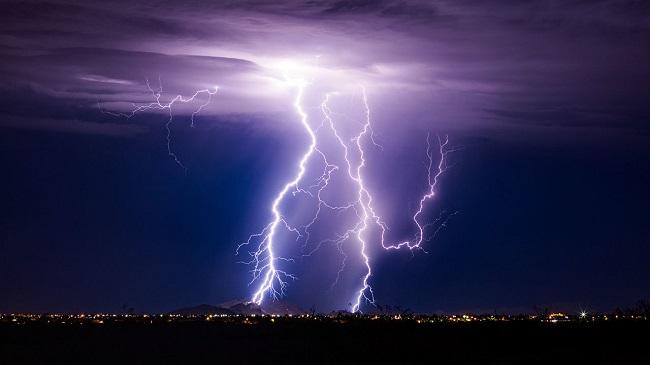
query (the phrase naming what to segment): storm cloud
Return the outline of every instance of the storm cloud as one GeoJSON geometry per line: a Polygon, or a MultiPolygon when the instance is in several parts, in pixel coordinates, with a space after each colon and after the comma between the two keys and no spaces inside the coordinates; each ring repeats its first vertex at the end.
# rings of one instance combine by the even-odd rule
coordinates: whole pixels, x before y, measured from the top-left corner
{"type": "MultiPolygon", "coordinates": [[[[0,71],[3,95],[24,95],[23,103],[46,99],[75,104],[75,109],[96,110],[98,99],[108,108],[125,109],[133,102],[147,102],[145,79],[161,78],[168,93],[183,93],[217,84],[222,87],[223,102],[205,109],[206,114],[279,112],[278,102],[282,97],[259,89],[273,78],[267,67],[274,60],[295,59],[350,76],[372,87],[371,94],[377,104],[392,106],[383,123],[400,115],[415,127],[438,123],[441,127],[497,131],[550,125],[587,128],[594,127],[647,132],[650,67],[650,56],[644,44],[650,36],[650,5],[641,1],[536,1],[514,2],[397,1],[223,2],[208,4],[198,1],[176,2],[49,2],[21,1],[0,4],[0,71]]],[[[52,109],[18,111],[11,106],[19,100],[4,98],[0,103],[2,112],[28,118],[34,114],[48,114],[52,109]]],[[[94,123],[98,117],[88,111],[82,118],[94,123]]],[[[81,118],[77,111],[68,117],[81,118]]]]}

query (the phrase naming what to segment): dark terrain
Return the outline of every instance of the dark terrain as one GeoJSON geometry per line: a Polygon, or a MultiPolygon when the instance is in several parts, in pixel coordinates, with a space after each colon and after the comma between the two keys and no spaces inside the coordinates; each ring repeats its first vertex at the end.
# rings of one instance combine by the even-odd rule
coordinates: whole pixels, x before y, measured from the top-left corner
{"type": "Polygon", "coordinates": [[[343,317],[290,318],[286,317],[220,318],[195,318],[140,317],[133,319],[94,321],[87,320],[47,322],[43,319],[21,323],[0,321],[0,364],[67,364],[72,362],[133,364],[200,363],[226,364],[255,363],[275,364],[280,363],[383,363],[456,364],[461,363],[484,364],[543,364],[568,363],[649,364],[650,358],[647,341],[650,327],[648,320],[571,321],[555,323],[523,320],[517,321],[480,321],[465,323],[418,321],[414,319],[379,319],[343,317]]]}

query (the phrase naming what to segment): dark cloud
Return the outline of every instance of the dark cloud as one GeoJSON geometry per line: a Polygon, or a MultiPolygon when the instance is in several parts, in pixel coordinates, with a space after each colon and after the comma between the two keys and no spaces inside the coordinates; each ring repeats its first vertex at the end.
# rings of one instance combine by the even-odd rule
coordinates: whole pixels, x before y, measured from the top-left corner
{"type": "MultiPolygon", "coordinates": [[[[20,87],[8,87],[4,85],[0,88],[3,92],[4,97],[0,99],[0,128],[5,128],[52,131],[65,133],[92,134],[116,137],[129,137],[146,132],[148,127],[125,120],[110,117],[102,113],[98,107],[97,100],[81,100],[76,98],[60,97],[46,94],[41,91],[26,86],[20,87]]],[[[97,92],[93,89],[85,92],[97,92]]]]}
{"type": "Polygon", "coordinates": [[[61,2],[6,1],[0,5],[0,27],[4,34],[33,36],[51,33],[55,36],[100,37],[104,34],[112,38],[123,35],[119,38],[127,38],[131,35],[152,35],[178,37],[191,37],[200,38],[216,32],[215,28],[207,29],[186,21],[156,11],[155,7],[136,9],[130,7],[112,6],[107,6],[102,3],[82,2],[78,4],[61,2]]]}
{"type": "Polygon", "coordinates": [[[86,120],[77,120],[67,118],[63,120],[32,118],[27,119],[21,118],[5,117],[0,122],[0,127],[28,130],[32,129],[46,131],[52,131],[62,133],[87,134],[114,137],[131,137],[145,133],[149,130],[141,125],[105,122],[97,122],[86,120]]]}
{"type": "Polygon", "coordinates": [[[337,14],[362,13],[366,13],[379,12],[386,7],[386,1],[358,0],[343,0],[333,2],[326,7],[323,11],[325,13],[333,14],[337,14]]]}

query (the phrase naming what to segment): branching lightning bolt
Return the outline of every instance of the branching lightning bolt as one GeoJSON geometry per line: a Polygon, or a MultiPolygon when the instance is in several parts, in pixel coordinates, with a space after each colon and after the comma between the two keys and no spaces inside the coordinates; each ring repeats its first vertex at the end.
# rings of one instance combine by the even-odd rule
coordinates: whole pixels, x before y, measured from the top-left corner
{"type": "Polygon", "coordinates": [[[257,289],[252,297],[251,302],[261,305],[267,293],[274,299],[284,294],[288,279],[297,279],[294,275],[280,269],[277,265],[279,261],[292,261],[292,259],[277,256],[275,252],[278,229],[282,227],[304,239],[304,250],[310,238],[310,229],[318,220],[323,209],[338,211],[353,209],[357,220],[342,233],[332,238],[323,240],[302,256],[311,256],[325,244],[335,244],[343,258],[333,285],[337,284],[348,258],[342,247],[343,243],[351,239],[357,241],[364,269],[360,286],[356,291],[350,308],[351,312],[359,312],[363,301],[374,304],[375,300],[370,281],[372,274],[371,259],[368,252],[371,227],[376,227],[380,235],[379,240],[382,247],[387,250],[407,247],[412,250],[421,247],[428,224],[422,224],[420,219],[425,207],[425,203],[435,195],[439,178],[447,168],[448,137],[438,138],[440,155],[440,162],[434,170],[432,147],[427,135],[428,179],[429,190],[420,199],[419,208],[412,217],[418,229],[415,239],[388,246],[384,238],[387,227],[373,207],[373,197],[365,183],[363,173],[367,163],[365,146],[369,143],[376,147],[382,148],[375,140],[371,122],[371,114],[365,87],[361,87],[363,118],[359,132],[351,138],[346,140],[337,129],[329,104],[330,100],[336,93],[327,93],[320,107],[325,122],[314,130],[309,123],[301,101],[306,83],[301,80],[298,84],[298,90],[293,104],[303,127],[310,137],[310,144],[298,164],[298,171],[292,180],[288,181],[276,196],[271,206],[273,218],[262,231],[249,236],[248,240],[238,246],[237,253],[242,246],[256,244],[256,249],[250,253],[252,259],[245,263],[253,266],[251,283],[259,282],[257,289]],[[301,229],[292,226],[288,223],[280,210],[280,206],[289,193],[294,194],[303,193],[317,200],[316,210],[311,220],[301,229]],[[356,199],[341,205],[335,205],[323,200],[322,193],[328,186],[333,173],[339,170],[346,171],[346,176],[356,187],[356,199]],[[328,128],[342,149],[346,167],[342,168],[328,161],[327,155],[318,148],[318,134],[324,127],[328,128]],[[304,188],[299,187],[306,172],[306,164],[314,154],[318,154],[322,159],[324,165],[322,174],[316,183],[304,188]],[[359,160],[355,163],[352,158],[353,154],[359,160]]]}
{"type": "Polygon", "coordinates": [[[317,139],[314,131],[308,122],[308,117],[302,106],[302,98],[307,82],[303,80],[293,80],[297,85],[297,93],[293,104],[302,125],[309,136],[310,140],[309,146],[298,163],[298,171],[294,178],[285,184],[283,188],[274,199],[271,208],[273,219],[261,232],[250,236],[248,240],[238,246],[237,253],[242,246],[250,244],[255,240],[259,240],[256,251],[251,253],[252,260],[246,263],[253,265],[253,278],[252,283],[261,279],[258,289],[253,295],[251,301],[260,306],[266,294],[269,293],[275,298],[282,295],[286,286],[286,278],[295,279],[295,276],[277,268],[277,260],[291,260],[276,256],[274,246],[278,225],[283,224],[288,230],[300,235],[299,231],[289,225],[280,211],[280,205],[288,193],[300,191],[298,185],[305,175],[307,162],[316,150],[317,139]]]}
{"type": "MultiPolygon", "coordinates": [[[[365,88],[361,87],[362,97],[365,117],[363,122],[361,131],[350,140],[358,153],[360,162],[354,168],[349,156],[350,152],[350,146],[341,136],[337,130],[332,118],[332,113],[328,105],[329,100],[332,94],[327,94],[321,105],[321,109],[330,128],[344,152],[348,176],[357,186],[358,198],[354,205],[359,221],[350,229],[346,233],[331,241],[340,244],[354,234],[360,246],[360,252],[366,271],[362,278],[362,282],[354,298],[351,309],[353,313],[359,311],[363,299],[374,305],[374,294],[370,285],[369,280],[372,274],[372,269],[367,251],[367,241],[365,234],[371,224],[375,225],[380,233],[380,243],[384,249],[398,249],[404,247],[411,249],[422,249],[421,245],[424,238],[425,229],[432,223],[423,225],[418,218],[424,211],[426,201],[434,197],[438,183],[439,177],[447,170],[447,154],[453,151],[448,148],[448,135],[443,138],[438,137],[440,157],[439,163],[435,172],[433,172],[433,155],[428,134],[427,138],[427,155],[428,159],[427,174],[429,188],[426,194],[421,197],[418,209],[412,218],[418,229],[415,239],[411,241],[404,241],[394,245],[387,245],[385,241],[386,225],[374,209],[372,204],[373,200],[372,195],[364,184],[362,171],[366,164],[363,140],[368,140],[375,146],[382,148],[374,139],[370,115],[370,109],[365,88]]],[[[343,268],[343,266],[339,269],[337,280],[343,268]]],[[[344,263],[348,256],[344,256],[344,263]]]]}
{"type": "MultiPolygon", "coordinates": [[[[372,206],[372,197],[364,183],[362,171],[366,164],[365,153],[363,142],[367,136],[375,146],[379,146],[374,140],[370,120],[370,113],[365,88],[361,87],[364,110],[364,119],[360,132],[350,139],[350,144],[342,137],[335,125],[328,103],[333,94],[329,92],[321,104],[321,110],[329,127],[342,149],[347,167],[347,177],[356,184],[357,200],[347,205],[333,208],[319,198],[319,211],[322,204],[334,209],[343,209],[354,208],[359,220],[343,234],[335,238],[326,241],[336,243],[344,257],[342,264],[337,273],[337,281],[344,267],[347,257],[343,252],[340,245],[351,237],[355,237],[359,244],[359,248],[365,270],[361,287],[357,292],[353,300],[351,311],[358,312],[362,299],[374,304],[374,296],[369,281],[372,271],[370,263],[370,258],[367,252],[367,243],[365,235],[369,227],[369,221],[383,225],[379,217],[375,212],[372,206]],[[355,166],[351,160],[351,149],[355,149],[360,161],[355,166]]],[[[320,247],[320,243],[316,248],[320,247]]]]}
{"type": "Polygon", "coordinates": [[[190,97],[185,97],[179,94],[175,96],[166,103],[161,102],[163,91],[162,80],[159,77],[159,87],[155,90],[152,88],[148,79],[145,80],[147,88],[155,100],[149,103],[138,105],[134,104],[134,108],[129,113],[119,113],[107,111],[100,107],[100,111],[109,115],[123,117],[130,119],[139,113],[151,110],[167,110],[169,114],[169,118],[165,124],[166,131],[167,151],[169,156],[181,167],[187,172],[187,168],[182,162],[178,156],[173,150],[172,145],[171,125],[173,122],[173,112],[172,108],[175,103],[189,103],[194,101],[201,95],[207,95],[206,100],[195,109],[190,115],[191,127],[194,127],[195,117],[199,113],[211,102],[212,98],[218,91],[219,87],[208,88],[195,91],[190,97]]]}
{"type": "MultiPolygon", "coordinates": [[[[364,301],[371,304],[376,302],[370,282],[372,271],[369,247],[373,227],[378,230],[381,247],[386,250],[396,250],[404,248],[424,250],[422,244],[427,240],[425,232],[429,226],[438,225],[433,236],[445,225],[449,216],[442,215],[432,222],[422,223],[422,216],[427,202],[436,196],[440,176],[448,169],[447,155],[456,150],[449,148],[449,136],[438,137],[438,150],[440,157],[438,164],[434,166],[434,157],[429,135],[427,135],[427,175],[428,189],[420,198],[418,208],[411,218],[417,229],[413,239],[387,245],[385,238],[388,228],[373,207],[373,197],[365,183],[363,172],[366,166],[366,143],[383,150],[376,141],[371,122],[371,113],[365,88],[360,86],[363,111],[363,116],[358,133],[346,141],[337,128],[329,105],[330,99],[338,93],[327,93],[319,108],[324,118],[320,126],[314,128],[310,125],[307,114],[302,104],[304,91],[308,83],[303,79],[290,79],[285,76],[285,80],[296,86],[296,94],[292,104],[309,139],[309,145],[298,162],[296,173],[276,195],[270,207],[272,218],[260,232],[250,235],[246,241],[237,246],[237,255],[242,246],[254,245],[254,251],[249,252],[251,259],[243,263],[252,265],[250,285],[257,283],[256,289],[251,298],[251,302],[261,305],[265,297],[270,296],[275,299],[284,294],[289,279],[295,280],[296,276],[282,269],[278,264],[283,261],[294,261],[277,254],[278,232],[283,229],[297,236],[297,240],[304,239],[303,256],[310,256],[326,244],[335,244],[342,258],[333,287],[337,283],[345,268],[348,257],[342,245],[351,239],[357,242],[364,270],[360,285],[354,294],[350,309],[353,313],[359,312],[364,301]],[[338,212],[353,210],[357,219],[343,232],[317,243],[314,248],[305,253],[309,241],[312,227],[319,219],[323,208],[338,212]],[[287,220],[280,209],[288,194],[305,194],[318,202],[312,220],[302,227],[294,227],[287,220]],[[326,201],[322,195],[336,171],[346,172],[345,178],[350,180],[355,188],[357,198],[341,205],[336,205],[326,201]],[[330,162],[326,154],[319,148],[318,135],[324,129],[329,130],[335,138],[342,150],[345,163],[343,168],[330,162]],[[321,157],[323,165],[322,174],[310,185],[303,185],[308,163],[315,154],[321,157]]],[[[192,103],[202,95],[208,96],[190,115],[191,127],[194,127],[195,117],[207,106],[218,91],[218,87],[197,90],[189,98],[177,94],[166,103],[162,101],[163,89],[160,79],[158,89],[153,89],[147,79],[145,84],[155,101],[137,105],[129,112],[123,114],[99,109],[104,113],[129,119],[139,113],[151,110],[167,110],[170,115],[165,124],[168,155],[187,172],[187,169],[172,148],[171,124],[174,120],[173,106],[178,103],[192,103]]]]}
{"type": "Polygon", "coordinates": [[[357,166],[356,171],[356,176],[351,176],[358,186],[358,197],[361,204],[362,216],[362,223],[361,227],[357,232],[357,238],[360,243],[360,252],[367,270],[362,280],[362,285],[357,294],[352,306],[352,313],[359,311],[362,298],[374,304],[374,295],[371,287],[369,283],[369,279],[372,274],[372,270],[369,257],[367,253],[367,245],[365,239],[364,234],[368,228],[368,219],[383,227],[383,224],[378,216],[372,208],[372,197],[365,186],[361,173],[366,163],[365,156],[365,152],[362,145],[362,138],[369,134],[371,142],[376,145],[374,141],[372,129],[370,123],[370,109],[368,104],[367,95],[364,87],[361,86],[363,103],[365,111],[365,119],[361,133],[352,139],[359,153],[360,162],[357,166]]]}
{"type": "MultiPolygon", "coordinates": [[[[436,195],[439,178],[448,169],[447,155],[457,150],[448,148],[449,142],[448,136],[441,137],[437,137],[438,141],[440,160],[434,172],[434,162],[432,149],[430,141],[430,135],[427,133],[427,148],[426,152],[428,160],[427,171],[428,187],[428,191],[420,198],[418,210],[414,214],[412,219],[417,227],[417,231],[415,236],[412,240],[404,241],[394,244],[386,244],[384,238],[384,232],[382,229],[382,237],[381,241],[383,249],[392,250],[406,248],[410,250],[419,249],[424,251],[422,244],[425,237],[425,229],[429,226],[438,222],[443,217],[440,217],[431,223],[422,224],[418,218],[423,214],[425,207],[425,203],[436,195]]],[[[440,226],[445,226],[446,219],[440,226]]]]}

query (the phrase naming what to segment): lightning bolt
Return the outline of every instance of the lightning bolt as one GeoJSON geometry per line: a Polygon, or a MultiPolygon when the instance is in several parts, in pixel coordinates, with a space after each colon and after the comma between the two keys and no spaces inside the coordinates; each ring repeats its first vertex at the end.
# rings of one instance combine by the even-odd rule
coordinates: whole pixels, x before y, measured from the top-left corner
{"type": "Polygon", "coordinates": [[[284,294],[287,278],[293,279],[297,278],[278,267],[277,262],[281,260],[292,260],[277,256],[274,251],[277,229],[282,224],[290,231],[295,233],[300,237],[300,232],[295,228],[290,226],[282,214],[279,207],[289,192],[295,193],[301,191],[298,185],[305,175],[307,162],[316,150],[317,140],[316,134],[308,122],[308,117],[302,106],[302,97],[307,83],[304,79],[290,80],[297,85],[297,91],[293,105],[299,117],[301,124],[309,136],[310,143],[307,149],[303,154],[298,164],[298,171],[292,180],[288,181],[274,199],[271,208],[273,219],[261,232],[251,235],[248,240],[237,247],[237,254],[242,246],[251,244],[255,240],[259,241],[256,251],[251,253],[252,260],[244,263],[253,265],[252,273],[253,277],[251,283],[260,280],[258,288],[252,297],[251,302],[260,305],[268,292],[275,298],[284,294]]]}
{"type": "MultiPolygon", "coordinates": [[[[361,280],[361,286],[357,291],[350,310],[354,313],[359,311],[363,300],[374,305],[374,294],[369,283],[372,272],[367,247],[366,233],[372,224],[380,231],[380,243],[385,250],[399,249],[405,246],[412,250],[421,249],[427,227],[438,222],[441,218],[431,223],[422,225],[419,218],[424,212],[426,202],[434,197],[437,190],[439,178],[447,170],[447,154],[454,151],[448,148],[449,140],[447,135],[443,138],[438,137],[440,159],[435,172],[433,166],[433,154],[430,142],[430,136],[427,134],[427,151],[428,163],[427,167],[428,191],[420,198],[419,207],[412,218],[419,231],[414,239],[396,244],[386,244],[385,234],[388,229],[386,225],[373,208],[373,197],[364,183],[362,172],[366,164],[364,145],[363,141],[368,141],[380,149],[381,145],[376,143],[371,123],[371,115],[366,90],[361,86],[362,101],[365,116],[361,131],[351,139],[352,148],[341,136],[336,127],[332,118],[332,112],[328,105],[330,99],[334,94],[328,93],[321,105],[321,110],[331,130],[344,152],[348,177],[357,185],[357,200],[353,203],[359,220],[354,226],[336,239],[330,241],[339,245],[353,234],[359,243],[360,253],[365,269],[365,273],[361,280]],[[351,149],[355,150],[359,158],[359,162],[355,167],[350,158],[351,149]]],[[[337,280],[342,270],[344,266],[341,266],[337,275],[337,280]]],[[[343,264],[348,257],[344,256],[343,264]]],[[[446,219],[441,225],[445,225],[446,219]]]]}
{"type": "MultiPolygon", "coordinates": [[[[337,129],[329,103],[339,93],[327,93],[320,106],[324,121],[315,129],[310,125],[307,114],[302,104],[304,92],[308,82],[303,79],[292,79],[285,76],[285,80],[296,87],[296,95],[292,103],[301,125],[309,137],[309,144],[297,164],[297,172],[276,195],[270,207],[272,218],[262,230],[249,236],[247,240],[237,246],[236,253],[244,246],[252,245],[256,248],[249,254],[252,258],[244,263],[252,266],[252,279],[248,285],[258,283],[250,302],[260,305],[268,294],[274,299],[284,295],[288,280],[296,280],[296,276],[282,269],[278,263],[285,261],[293,262],[292,258],[281,257],[276,252],[279,230],[283,229],[297,236],[297,240],[304,238],[303,252],[310,241],[311,228],[319,219],[323,209],[341,212],[352,209],[357,219],[342,233],[321,241],[303,257],[310,256],[326,244],[334,243],[342,257],[333,286],[337,283],[346,266],[348,256],[343,249],[343,244],[352,239],[356,241],[363,266],[363,273],[360,279],[360,284],[353,297],[350,310],[354,313],[359,312],[364,301],[374,305],[375,297],[369,281],[373,273],[369,253],[369,244],[373,227],[378,231],[381,247],[386,250],[397,250],[406,248],[412,251],[418,249],[426,252],[422,247],[428,227],[439,224],[432,237],[446,224],[448,217],[442,215],[432,222],[423,223],[422,218],[428,201],[435,197],[440,178],[448,169],[447,155],[457,150],[449,147],[449,136],[437,137],[440,158],[438,164],[434,165],[434,149],[427,134],[427,177],[428,189],[420,198],[418,207],[411,219],[417,228],[414,238],[387,245],[385,237],[388,228],[373,206],[373,197],[365,183],[363,172],[367,164],[365,147],[369,144],[383,150],[382,146],[376,142],[371,121],[371,113],[365,87],[360,86],[363,111],[363,116],[358,133],[346,140],[337,129]],[[289,223],[281,211],[281,205],[290,194],[294,196],[300,193],[317,200],[317,205],[313,217],[306,225],[296,228],[289,223]],[[339,206],[326,201],[322,195],[336,171],[344,171],[346,179],[350,180],[355,188],[356,198],[339,206]],[[327,128],[335,138],[341,148],[345,162],[344,168],[330,162],[327,156],[318,146],[318,134],[327,128]],[[307,164],[315,154],[321,157],[323,165],[322,173],[311,186],[301,187],[307,171],[307,164]]],[[[189,98],[178,94],[166,102],[162,102],[163,90],[162,83],[159,77],[159,87],[154,90],[146,79],[146,86],[155,101],[137,105],[128,113],[118,113],[99,109],[104,113],[129,119],[139,113],[151,110],[166,110],[170,114],[165,124],[168,155],[183,169],[188,170],[173,150],[171,126],[174,120],[173,106],[178,103],[192,103],[202,95],[208,96],[190,115],[191,127],[195,127],[195,117],[207,106],[218,91],[218,87],[197,90],[189,98]]]]}
{"type": "Polygon", "coordinates": [[[383,249],[389,250],[407,247],[412,250],[422,248],[426,228],[433,223],[423,224],[420,217],[425,209],[425,203],[434,197],[440,176],[447,170],[447,154],[452,151],[448,148],[449,137],[438,138],[440,157],[438,165],[434,168],[434,159],[429,134],[427,138],[427,176],[429,189],[420,200],[419,208],[414,214],[412,219],[417,227],[416,237],[412,240],[400,242],[396,244],[386,244],[385,235],[388,228],[373,206],[373,196],[365,184],[363,172],[367,164],[365,147],[368,143],[378,148],[383,148],[375,141],[371,120],[371,113],[365,87],[360,86],[364,116],[357,134],[346,140],[337,129],[329,103],[338,93],[327,93],[320,106],[324,121],[318,128],[313,129],[307,121],[307,116],[301,104],[305,83],[300,81],[297,94],[293,104],[303,127],[310,137],[310,144],[298,164],[298,171],[292,180],[286,183],[271,205],[273,220],[265,226],[262,231],[249,236],[248,240],[238,246],[237,253],[242,246],[257,243],[257,249],[250,253],[252,260],[245,263],[253,266],[251,284],[259,280],[258,288],[250,301],[260,305],[267,294],[271,295],[274,299],[284,294],[288,279],[297,279],[294,275],[278,268],[277,261],[294,261],[289,258],[278,257],[274,252],[278,227],[282,227],[305,240],[303,248],[307,247],[310,237],[310,229],[318,220],[323,209],[338,211],[353,209],[358,219],[341,234],[321,241],[311,250],[302,256],[310,256],[326,244],[335,244],[343,258],[332,286],[336,285],[345,267],[348,256],[343,249],[343,243],[353,238],[357,243],[364,270],[359,288],[355,291],[350,310],[354,313],[359,312],[363,301],[374,305],[375,299],[370,282],[372,273],[371,259],[368,252],[370,231],[374,226],[379,232],[379,241],[383,249]],[[301,230],[290,225],[280,211],[279,207],[289,193],[304,193],[317,200],[317,205],[313,218],[301,230]],[[355,186],[356,199],[341,205],[332,204],[323,199],[322,194],[329,184],[333,173],[340,170],[345,172],[346,176],[355,186]],[[327,127],[338,143],[342,151],[345,164],[344,168],[329,162],[326,154],[319,149],[317,134],[321,132],[322,127],[327,127]],[[304,189],[299,186],[306,172],[306,164],[315,153],[323,159],[323,171],[316,183],[304,189]]]}
{"type": "Polygon", "coordinates": [[[339,252],[345,256],[337,273],[337,278],[333,285],[337,282],[344,268],[347,257],[341,247],[342,243],[354,236],[357,240],[361,257],[365,268],[365,272],[362,278],[362,285],[357,291],[351,308],[351,312],[358,312],[362,298],[374,304],[374,296],[369,281],[372,274],[372,268],[370,264],[370,258],[367,252],[366,232],[370,226],[369,221],[383,226],[381,220],[372,207],[372,197],[364,183],[362,172],[366,164],[365,153],[363,142],[367,136],[375,146],[380,146],[374,141],[370,118],[370,113],[365,88],[361,86],[362,97],[365,115],[360,132],[350,139],[349,143],[343,138],[337,129],[332,116],[332,112],[329,106],[329,101],[337,93],[327,93],[321,105],[321,111],[327,124],[343,151],[343,155],[347,168],[347,177],[356,185],[357,199],[343,206],[333,206],[325,202],[319,197],[318,212],[310,224],[314,224],[323,205],[331,209],[345,209],[354,208],[358,221],[344,233],[335,238],[322,241],[316,247],[314,251],[320,248],[321,244],[328,242],[334,242],[339,248],[339,252]],[[356,166],[351,159],[352,149],[360,159],[356,166]]]}
{"type": "MultiPolygon", "coordinates": [[[[425,231],[427,227],[436,223],[442,220],[442,216],[437,219],[433,222],[424,225],[420,222],[419,218],[424,212],[426,202],[431,199],[436,195],[439,178],[448,168],[447,157],[448,154],[458,149],[449,149],[449,139],[447,135],[443,137],[437,136],[439,148],[439,153],[440,159],[435,171],[433,166],[434,162],[432,149],[430,141],[430,135],[427,133],[427,147],[426,152],[428,160],[427,170],[428,188],[427,192],[420,198],[419,207],[412,217],[413,222],[417,227],[417,232],[415,236],[412,240],[404,241],[394,244],[386,244],[384,240],[384,232],[382,229],[382,237],[381,241],[383,249],[392,250],[396,250],[402,248],[407,248],[411,250],[419,249],[424,251],[422,245],[425,235],[425,231]]],[[[449,216],[442,222],[439,228],[445,225],[449,216]]],[[[450,215],[456,214],[455,212],[450,215]]]]}
{"type": "Polygon", "coordinates": [[[189,103],[193,102],[201,95],[207,95],[206,100],[201,104],[191,113],[190,118],[191,122],[190,126],[195,128],[195,116],[203,110],[211,102],[212,98],[219,90],[218,86],[211,88],[201,89],[196,91],[189,97],[185,97],[179,94],[175,96],[165,103],[161,101],[163,90],[162,82],[159,76],[159,88],[154,90],[151,86],[149,80],[145,79],[146,85],[154,100],[149,103],[138,105],[134,104],[134,108],[129,113],[118,113],[104,110],[99,103],[99,108],[101,112],[110,115],[130,119],[139,113],[151,110],[168,110],[169,117],[165,123],[167,147],[168,154],[174,161],[177,164],[187,172],[187,168],[182,162],[178,156],[174,151],[172,147],[173,142],[172,139],[171,126],[174,114],[172,108],[177,103],[189,103]]]}

